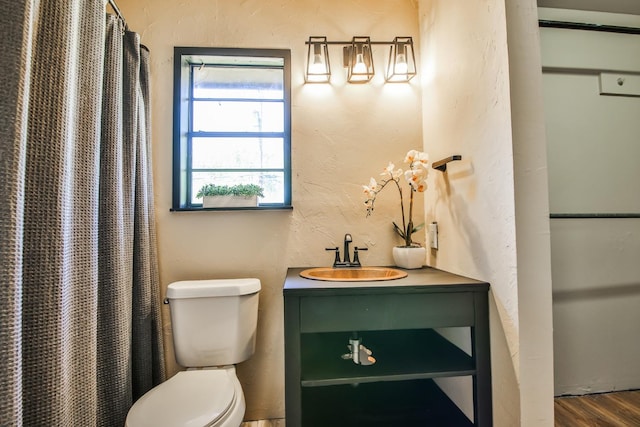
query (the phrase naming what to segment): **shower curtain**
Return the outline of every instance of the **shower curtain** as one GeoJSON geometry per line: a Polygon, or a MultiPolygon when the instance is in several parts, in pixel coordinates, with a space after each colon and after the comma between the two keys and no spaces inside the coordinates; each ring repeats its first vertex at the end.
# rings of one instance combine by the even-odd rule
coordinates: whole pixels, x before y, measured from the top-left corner
{"type": "Polygon", "coordinates": [[[138,35],[127,30],[121,20],[106,14],[104,0],[0,0],[0,89],[0,269],[0,426],[121,426],[134,399],[164,379],[164,373],[150,153],[148,51],[140,45],[138,35]]]}

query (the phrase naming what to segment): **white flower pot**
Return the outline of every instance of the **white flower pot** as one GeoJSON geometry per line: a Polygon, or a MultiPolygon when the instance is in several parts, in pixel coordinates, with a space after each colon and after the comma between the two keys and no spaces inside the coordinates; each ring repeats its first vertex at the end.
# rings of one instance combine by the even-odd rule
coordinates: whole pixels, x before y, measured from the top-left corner
{"type": "Polygon", "coordinates": [[[257,199],[257,195],[251,196],[241,196],[226,195],[222,196],[203,196],[203,208],[216,208],[239,207],[256,207],[258,204],[257,199]]]}
{"type": "Polygon", "coordinates": [[[417,269],[422,267],[426,261],[426,250],[424,247],[414,246],[409,247],[397,246],[393,248],[393,257],[396,266],[407,269],[417,269]]]}

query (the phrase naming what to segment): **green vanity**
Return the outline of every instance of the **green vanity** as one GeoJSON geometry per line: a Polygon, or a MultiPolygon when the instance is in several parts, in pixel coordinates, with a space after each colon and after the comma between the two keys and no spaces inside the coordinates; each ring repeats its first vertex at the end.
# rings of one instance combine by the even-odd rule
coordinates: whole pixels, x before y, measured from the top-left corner
{"type": "Polygon", "coordinates": [[[492,426],[492,410],[488,306],[488,283],[430,268],[407,270],[408,276],[400,279],[381,281],[335,281],[313,280],[301,277],[302,268],[289,268],[284,285],[285,343],[285,394],[287,427],[383,426],[387,427],[420,426],[492,426]],[[463,377],[471,378],[473,398],[473,420],[469,420],[436,384],[434,378],[463,377]],[[451,343],[434,329],[461,328],[469,331],[471,356],[451,343]],[[350,349],[361,347],[362,365],[350,360],[350,349]],[[364,345],[351,347],[350,342],[364,345]]]}

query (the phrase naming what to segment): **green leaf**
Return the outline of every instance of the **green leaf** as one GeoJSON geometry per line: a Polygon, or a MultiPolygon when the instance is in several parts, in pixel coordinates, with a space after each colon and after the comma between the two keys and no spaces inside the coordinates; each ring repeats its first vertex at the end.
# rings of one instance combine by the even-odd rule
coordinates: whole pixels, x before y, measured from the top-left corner
{"type": "Polygon", "coordinates": [[[393,226],[394,226],[394,230],[398,235],[404,239],[406,239],[406,237],[405,230],[397,225],[395,222],[392,222],[393,226]]]}
{"type": "Polygon", "coordinates": [[[413,228],[412,232],[411,232],[412,234],[422,229],[423,227],[424,229],[425,223],[423,223],[413,228]]]}
{"type": "Polygon", "coordinates": [[[263,188],[254,184],[240,184],[232,186],[209,184],[205,184],[198,192],[196,196],[197,198],[201,198],[204,196],[220,196],[224,195],[247,196],[251,196],[256,195],[260,197],[264,197],[263,188]]]}

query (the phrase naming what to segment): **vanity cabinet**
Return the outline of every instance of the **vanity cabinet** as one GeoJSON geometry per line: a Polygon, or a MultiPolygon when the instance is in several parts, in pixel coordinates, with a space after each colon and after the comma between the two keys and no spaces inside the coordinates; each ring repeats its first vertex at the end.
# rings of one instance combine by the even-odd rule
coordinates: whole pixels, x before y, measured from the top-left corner
{"type": "Polygon", "coordinates": [[[406,278],[389,281],[361,282],[335,282],[311,280],[300,277],[301,268],[289,268],[283,289],[285,322],[285,388],[286,422],[288,427],[341,426],[492,426],[492,414],[488,308],[488,283],[429,268],[409,270],[406,278]],[[473,404],[473,420],[469,419],[436,384],[441,381],[446,382],[448,377],[466,377],[471,389],[473,404]],[[348,351],[349,339],[355,337],[371,350],[376,362],[371,365],[360,365],[340,357],[348,351]],[[464,328],[470,341],[466,352],[462,350],[440,334],[449,328],[464,328]]]}

